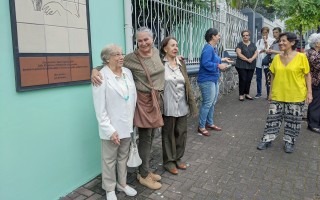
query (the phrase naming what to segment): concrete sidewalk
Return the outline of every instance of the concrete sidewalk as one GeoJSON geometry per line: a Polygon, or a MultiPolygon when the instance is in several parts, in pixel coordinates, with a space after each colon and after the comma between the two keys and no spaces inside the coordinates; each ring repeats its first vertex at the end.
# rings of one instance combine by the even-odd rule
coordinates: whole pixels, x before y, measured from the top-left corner
{"type": "MultiPolygon", "coordinates": [[[[162,189],[155,191],[148,189],[140,185],[136,179],[135,169],[129,169],[128,178],[128,184],[132,185],[138,192],[137,197],[127,197],[123,192],[117,193],[118,199],[186,199],[246,199],[250,200],[255,199],[268,200],[272,199],[281,200],[285,199],[300,200],[320,200],[320,135],[306,130],[306,122],[303,122],[301,133],[296,143],[294,153],[286,154],[283,149],[283,127],[280,135],[270,148],[264,151],[258,151],[256,147],[262,135],[267,114],[268,102],[265,97],[251,101],[247,100],[243,102],[238,101],[238,89],[220,99],[216,106],[215,113],[215,123],[224,129],[220,132],[211,131],[211,137],[206,137],[196,134],[197,119],[188,119],[188,137],[186,151],[183,160],[187,162],[189,166],[186,171],[179,170],[179,175],[172,175],[164,170],[162,166],[161,143],[161,137],[159,133],[154,142],[151,164],[156,173],[162,175],[162,189]]],[[[101,177],[99,176],[90,182],[61,199],[84,200],[105,199],[105,193],[101,186],[101,177]]],[[[255,86],[253,83],[251,91],[253,97],[255,93],[255,86]]]]}

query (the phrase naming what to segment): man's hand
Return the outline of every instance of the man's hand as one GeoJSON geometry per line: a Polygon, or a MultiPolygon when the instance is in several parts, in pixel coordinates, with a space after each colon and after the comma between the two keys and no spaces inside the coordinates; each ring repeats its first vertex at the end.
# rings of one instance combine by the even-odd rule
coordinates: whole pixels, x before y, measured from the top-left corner
{"type": "Polygon", "coordinates": [[[120,145],[120,141],[119,136],[117,132],[114,132],[110,138],[113,143],[119,145],[120,145]]]}
{"type": "Polygon", "coordinates": [[[103,78],[101,74],[97,69],[94,69],[92,70],[91,81],[94,86],[100,86],[102,83],[103,78]]]}

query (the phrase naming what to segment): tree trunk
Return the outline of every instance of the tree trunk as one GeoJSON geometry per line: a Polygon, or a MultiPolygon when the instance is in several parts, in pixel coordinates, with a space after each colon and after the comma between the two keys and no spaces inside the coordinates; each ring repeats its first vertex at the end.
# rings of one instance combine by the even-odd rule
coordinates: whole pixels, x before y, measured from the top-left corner
{"type": "Polygon", "coordinates": [[[303,48],[302,50],[303,43],[302,38],[303,40],[302,31],[302,26],[301,24],[299,29],[300,35],[300,52],[302,52],[303,48]]]}

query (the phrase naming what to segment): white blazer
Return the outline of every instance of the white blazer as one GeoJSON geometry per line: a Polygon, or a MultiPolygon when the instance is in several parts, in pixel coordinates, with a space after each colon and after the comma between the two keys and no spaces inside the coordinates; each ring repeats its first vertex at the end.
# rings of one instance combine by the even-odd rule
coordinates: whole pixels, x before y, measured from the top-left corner
{"type": "Polygon", "coordinates": [[[100,138],[106,140],[110,140],[110,138],[116,130],[119,135],[120,139],[124,138],[128,138],[131,136],[130,133],[133,132],[133,121],[134,113],[136,102],[137,97],[136,90],[131,71],[123,66],[122,71],[125,76],[129,91],[129,99],[125,100],[123,92],[116,79],[115,75],[108,66],[104,66],[100,72],[102,74],[103,80],[101,86],[92,86],[94,106],[99,127],[99,134],[100,138]]]}

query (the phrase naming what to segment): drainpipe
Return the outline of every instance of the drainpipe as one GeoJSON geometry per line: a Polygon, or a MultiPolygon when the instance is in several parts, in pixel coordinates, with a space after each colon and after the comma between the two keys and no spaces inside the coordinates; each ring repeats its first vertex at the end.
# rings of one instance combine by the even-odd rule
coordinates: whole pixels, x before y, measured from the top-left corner
{"type": "Polygon", "coordinates": [[[124,0],[124,7],[125,23],[125,27],[124,25],[125,31],[125,40],[126,50],[126,54],[133,52],[133,35],[132,18],[131,0],[124,0]]]}

